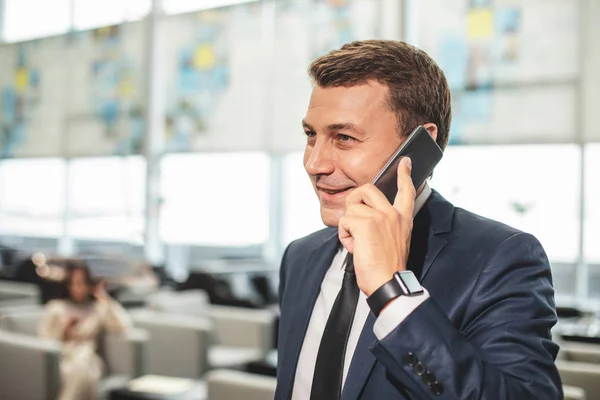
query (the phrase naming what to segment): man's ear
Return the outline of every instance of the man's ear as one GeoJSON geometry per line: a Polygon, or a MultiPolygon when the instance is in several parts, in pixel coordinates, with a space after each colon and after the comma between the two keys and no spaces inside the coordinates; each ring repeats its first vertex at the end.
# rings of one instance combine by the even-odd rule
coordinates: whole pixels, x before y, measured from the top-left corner
{"type": "Polygon", "coordinates": [[[434,123],[427,123],[422,126],[425,128],[426,128],[430,135],[433,139],[435,141],[437,141],[438,128],[437,127],[434,123]]]}

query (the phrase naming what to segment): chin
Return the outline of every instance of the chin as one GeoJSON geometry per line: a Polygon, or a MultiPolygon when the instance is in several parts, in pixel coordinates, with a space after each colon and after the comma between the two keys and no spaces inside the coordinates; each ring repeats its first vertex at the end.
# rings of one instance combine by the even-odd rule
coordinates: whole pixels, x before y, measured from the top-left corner
{"type": "Polygon", "coordinates": [[[343,214],[343,210],[325,208],[321,208],[321,219],[325,226],[338,228],[339,221],[343,214]]]}

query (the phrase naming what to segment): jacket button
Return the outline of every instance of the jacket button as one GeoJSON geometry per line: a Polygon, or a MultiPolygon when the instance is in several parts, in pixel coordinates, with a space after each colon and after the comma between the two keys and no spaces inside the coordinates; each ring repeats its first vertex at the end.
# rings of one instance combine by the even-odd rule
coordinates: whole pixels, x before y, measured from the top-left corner
{"type": "Polygon", "coordinates": [[[411,367],[415,365],[418,361],[418,358],[411,352],[409,352],[404,358],[404,363],[409,366],[411,367]]]}
{"type": "Polygon", "coordinates": [[[421,376],[428,370],[422,362],[418,362],[414,365],[413,369],[416,375],[421,376]]]}
{"type": "Polygon", "coordinates": [[[431,390],[434,395],[440,395],[443,393],[444,389],[443,385],[439,382],[435,381],[431,386],[431,390]]]}
{"type": "Polygon", "coordinates": [[[423,382],[428,386],[430,386],[437,381],[436,377],[432,372],[428,371],[422,376],[422,377],[423,382]]]}

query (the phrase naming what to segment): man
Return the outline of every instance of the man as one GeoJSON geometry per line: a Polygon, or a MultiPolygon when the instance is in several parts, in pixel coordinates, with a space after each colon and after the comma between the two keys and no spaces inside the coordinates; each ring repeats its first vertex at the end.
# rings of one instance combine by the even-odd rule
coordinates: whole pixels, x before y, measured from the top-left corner
{"type": "Polygon", "coordinates": [[[415,190],[410,179],[411,160],[404,158],[398,168],[398,192],[393,205],[370,182],[414,127],[423,125],[443,150],[448,142],[451,114],[450,91],[442,71],[426,53],[400,41],[365,41],[351,43],[314,61],[309,70],[315,85],[303,125],[307,138],[304,164],[319,199],[322,220],[329,227],[289,244],[281,265],[278,379],[276,399],[538,399],[562,399],[561,383],[554,361],[559,347],[551,341],[550,331],[556,320],[551,273],[546,255],[538,241],[530,235],[455,207],[426,184],[415,190]]]}

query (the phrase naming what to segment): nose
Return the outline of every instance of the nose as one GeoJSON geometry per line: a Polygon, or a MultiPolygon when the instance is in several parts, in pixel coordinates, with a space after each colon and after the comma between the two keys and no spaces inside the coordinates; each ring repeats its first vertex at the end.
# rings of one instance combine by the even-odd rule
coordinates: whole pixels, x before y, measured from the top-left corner
{"type": "Polygon", "coordinates": [[[334,150],[332,146],[325,138],[317,139],[317,140],[313,146],[307,146],[305,153],[305,169],[309,175],[329,175],[333,173],[335,169],[334,156],[334,150]]]}

